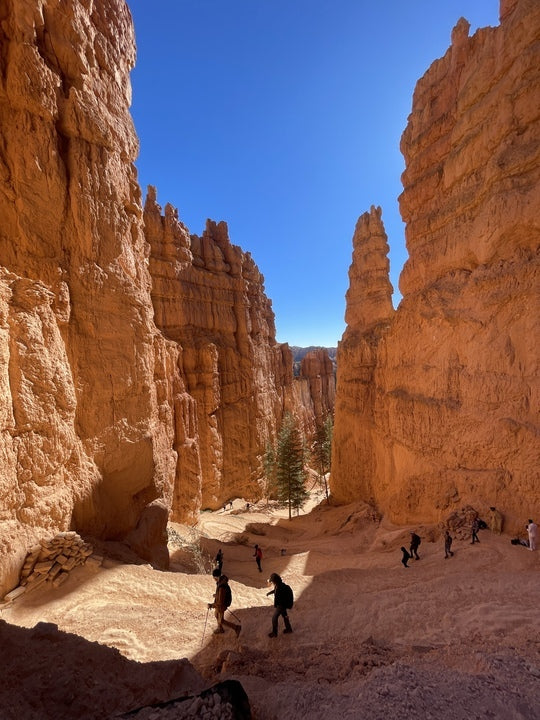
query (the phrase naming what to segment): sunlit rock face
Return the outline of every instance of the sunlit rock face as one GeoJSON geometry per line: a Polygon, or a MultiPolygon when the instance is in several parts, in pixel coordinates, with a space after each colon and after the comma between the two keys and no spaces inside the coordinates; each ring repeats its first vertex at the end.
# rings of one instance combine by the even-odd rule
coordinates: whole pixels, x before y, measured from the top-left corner
{"type": "Polygon", "coordinates": [[[307,382],[309,390],[309,400],[313,407],[314,423],[319,426],[327,416],[333,414],[335,399],[335,376],[333,364],[326,350],[321,348],[307,353],[302,359],[300,369],[300,379],[307,382]]]}
{"type": "Polygon", "coordinates": [[[125,3],[119,0],[97,2],[37,0],[8,0],[3,3],[0,32],[0,120],[3,134],[0,161],[0,357],[2,419],[0,435],[2,519],[1,552],[11,572],[27,536],[70,527],[104,537],[121,537],[136,525],[142,511],[152,500],[165,494],[175,466],[170,417],[160,414],[155,381],[164,376],[177,351],[160,336],[154,325],[140,198],[133,161],[139,148],[129,112],[130,96],[129,72],[135,57],[132,23],[125,3]]]}
{"type": "Polygon", "coordinates": [[[409,257],[399,281],[403,299],[395,314],[389,307],[388,283],[383,276],[384,239],[372,211],[361,218],[362,235],[356,233],[347,304],[347,328],[339,348],[332,491],[342,502],[360,497],[373,500],[396,522],[438,521],[467,502],[485,513],[492,504],[505,513],[507,529],[522,529],[524,520],[540,513],[538,404],[539,278],[540,141],[537,37],[540,27],[540,5],[529,0],[501,4],[501,25],[468,35],[468,23],[461,18],[452,34],[452,45],[444,57],[433,64],[416,86],[412,110],[401,144],[406,163],[400,207],[405,224],[409,257]]]}
{"type": "Polygon", "coordinates": [[[263,474],[262,461],[269,440],[275,438],[284,410],[294,413],[307,431],[313,429],[316,409],[332,394],[325,376],[313,390],[307,380],[293,380],[291,350],[276,343],[273,311],[264,291],[264,280],[250,254],[231,244],[226,224],[208,221],[203,236],[191,235],[172,206],[166,205],[164,213],[157,203],[155,189],[150,187],[145,204],[144,217],[146,237],[150,245],[150,267],[156,323],[164,336],[179,346],[178,389],[175,396],[176,450],[178,460],[172,516],[183,520],[187,508],[215,508],[235,496],[257,497],[257,482],[263,474]]]}

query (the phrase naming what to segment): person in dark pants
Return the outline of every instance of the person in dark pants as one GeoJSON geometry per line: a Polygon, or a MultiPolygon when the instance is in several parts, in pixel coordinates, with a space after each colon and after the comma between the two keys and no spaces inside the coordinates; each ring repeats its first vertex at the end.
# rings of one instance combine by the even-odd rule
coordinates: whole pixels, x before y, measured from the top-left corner
{"type": "Polygon", "coordinates": [[[475,542],[479,543],[479,539],[477,533],[480,527],[480,523],[478,518],[474,518],[471,529],[472,537],[471,544],[474,544],[475,542]]]}
{"type": "Polygon", "coordinates": [[[255,548],[254,556],[256,560],[257,565],[259,572],[262,572],[261,563],[262,555],[262,551],[258,544],[255,544],[254,548],[255,548]]]}
{"type": "Polygon", "coordinates": [[[445,531],[444,539],[445,559],[454,555],[453,551],[451,551],[451,547],[453,540],[448,530],[445,531]]]}
{"type": "Polygon", "coordinates": [[[411,557],[410,553],[408,552],[406,548],[402,546],[400,549],[401,549],[402,553],[402,557],[401,561],[405,568],[409,567],[408,566],[408,562],[411,557]]]}
{"type": "Polygon", "coordinates": [[[224,619],[225,612],[230,605],[232,600],[232,595],[228,581],[228,577],[224,575],[220,575],[217,567],[212,573],[216,583],[216,592],[214,595],[214,602],[208,604],[208,609],[214,609],[217,623],[217,627],[214,631],[214,634],[220,634],[224,633],[224,626],[234,629],[237,638],[241,631],[241,625],[237,625],[224,619]]]}
{"type": "Polygon", "coordinates": [[[274,589],[268,592],[267,596],[274,594],[274,607],[275,609],[272,618],[272,630],[269,634],[269,637],[276,637],[278,633],[278,620],[280,616],[282,616],[285,624],[284,634],[288,634],[293,632],[290,623],[287,611],[286,602],[284,594],[284,584],[281,577],[275,573],[271,573],[269,580],[274,586],[274,589]]]}
{"type": "Polygon", "coordinates": [[[216,567],[219,571],[220,575],[221,575],[223,563],[223,553],[221,548],[219,548],[215,558],[216,567]]]}
{"type": "Polygon", "coordinates": [[[415,559],[420,559],[418,555],[418,548],[421,542],[421,538],[415,533],[411,531],[410,551],[409,549],[411,560],[414,556],[415,559]]]}

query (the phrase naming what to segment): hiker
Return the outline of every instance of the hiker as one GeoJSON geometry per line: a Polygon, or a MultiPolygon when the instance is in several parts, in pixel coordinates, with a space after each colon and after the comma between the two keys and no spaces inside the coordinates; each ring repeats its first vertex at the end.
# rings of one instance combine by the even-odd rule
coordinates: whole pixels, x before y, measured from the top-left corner
{"type": "Polygon", "coordinates": [[[420,559],[417,551],[419,546],[421,542],[421,538],[415,533],[411,531],[410,551],[409,549],[410,558],[420,559]]]}
{"type": "Polygon", "coordinates": [[[453,540],[453,539],[450,534],[448,528],[445,532],[444,539],[445,559],[454,555],[453,551],[451,551],[451,547],[453,540]]]}
{"type": "Polygon", "coordinates": [[[219,572],[219,575],[221,575],[223,563],[223,553],[220,547],[215,558],[216,568],[219,572]]]}
{"type": "Polygon", "coordinates": [[[219,634],[224,633],[223,626],[229,627],[235,631],[237,638],[241,630],[241,626],[230,622],[224,619],[224,614],[226,610],[230,605],[232,601],[232,593],[228,581],[227,575],[221,575],[217,568],[212,573],[217,585],[213,603],[208,604],[209,609],[214,608],[217,622],[217,627],[213,634],[219,634]]]}
{"type": "Polygon", "coordinates": [[[537,524],[533,522],[530,518],[526,527],[528,535],[529,541],[529,547],[531,551],[536,550],[537,543],[538,529],[537,524]]]}
{"type": "Polygon", "coordinates": [[[254,555],[258,568],[259,572],[262,572],[261,563],[262,555],[262,551],[258,544],[255,544],[254,548],[255,550],[254,555]]]}
{"type": "Polygon", "coordinates": [[[491,506],[490,507],[489,526],[491,531],[495,533],[500,535],[502,531],[502,526],[503,520],[502,515],[495,507],[491,506]]]}
{"type": "Polygon", "coordinates": [[[281,615],[285,625],[284,634],[288,634],[293,632],[290,623],[287,610],[291,608],[293,603],[293,596],[291,588],[283,582],[282,578],[277,573],[271,573],[269,580],[274,586],[273,590],[268,592],[266,596],[274,595],[274,612],[272,618],[272,630],[269,634],[268,637],[276,637],[278,633],[278,620],[281,615]]]}
{"type": "Polygon", "coordinates": [[[473,521],[472,524],[471,529],[472,537],[471,544],[474,544],[476,542],[480,543],[479,542],[479,541],[477,533],[480,527],[480,522],[477,516],[473,521]]]}
{"type": "Polygon", "coordinates": [[[411,557],[410,553],[408,552],[406,548],[402,546],[400,549],[401,549],[402,553],[402,557],[401,561],[405,568],[408,568],[408,562],[411,557]]]}

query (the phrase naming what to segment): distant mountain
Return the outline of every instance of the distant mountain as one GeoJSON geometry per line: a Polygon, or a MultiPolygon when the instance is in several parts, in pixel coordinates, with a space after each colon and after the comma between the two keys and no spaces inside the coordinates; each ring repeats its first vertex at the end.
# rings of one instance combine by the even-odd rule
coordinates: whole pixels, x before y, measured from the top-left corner
{"type": "Polygon", "coordinates": [[[337,347],[312,346],[306,347],[293,346],[289,346],[293,354],[294,361],[301,361],[305,355],[309,352],[316,350],[322,349],[326,350],[330,358],[335,362],[337,351],[337,347]]]}
{"type": "Polygon", "coordinates": [[[293,371],[295,376],[299,376],[301,362],[305,355],[311,351],[323,349],[328,353],[334,367],[334,372],[336,369],[336,363],[337,347],[311,346],[307,347],[289,346],[293,354],[293,371]]]}

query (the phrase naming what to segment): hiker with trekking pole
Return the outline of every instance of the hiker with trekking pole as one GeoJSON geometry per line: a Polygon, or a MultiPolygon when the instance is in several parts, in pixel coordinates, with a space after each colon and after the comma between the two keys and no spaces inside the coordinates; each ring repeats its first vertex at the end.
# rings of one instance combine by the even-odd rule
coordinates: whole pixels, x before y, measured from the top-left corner
{"type": "Polygon", "coordinates": [[[232,593],[228,581],[228,576],[220,574],[217,568],[213,570],[212,574],[216,582],[216,591],[214,595],[214,602],[208,604],[208,610],[214,608],[218,627],[214,630],[214,634],[221,634],[225,632],[223,626],[233,629],[238,637],[241,631],[241,625],[232,623],[224,619],[224,613],[230,606],[232,602],[232,593]]]}

